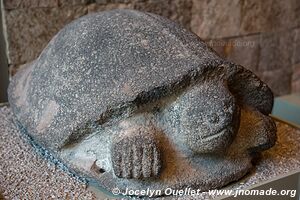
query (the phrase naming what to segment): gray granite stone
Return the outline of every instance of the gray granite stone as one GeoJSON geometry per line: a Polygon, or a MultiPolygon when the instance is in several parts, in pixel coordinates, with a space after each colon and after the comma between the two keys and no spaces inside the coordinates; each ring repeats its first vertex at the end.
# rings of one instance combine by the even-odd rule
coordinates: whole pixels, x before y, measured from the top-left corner
{"type": "Polygon", "coordinates": [[[79,199],[92,200],[96,199],[95,195],[91,192],[87,191],[87,184],[81,179],[72,175],[57,165],[43,158],[31,144],[28,140],[12,122],[13,120],[13,114],[8,106],[4,106],[0,104],[0,130],[1,134],[0,145],[0,186],[3,199],[79,199]]]}
{"type": "Polygon", "coordinates": [[[143,0],[97,0],[96,3],[90,4],[88,7],[90,12],[96,12],[108,10],[124,8],[130,9],[141,10],[139,11],[149,12],[166,17],[179,23],[186,28],[190,28],[191,15],[190,11],[192,7],[192,0],[167,0],[163,1],[149,0],[151,1],[143,0]]]}
{"type": "MultiPolygon", "coordinates": [[[[0,186],[2,195],[6,199],[11,199],[15,198],[20,199],[26,198],[33,199],[43,198],[47,199],[51,198],[62,199],[70,198],[81,199],[118,199],[111,194],[110,195],[90,185],[88,186],[77,177],[74,177],[57,165],[53,164],[37,153],[36,149],[31,146],[26,138],[12,122],[14,118],[11,110],[8,106],[0,107],[0,150],[0,186]]],[[[283,123],[277,123],[278,133],[277,131],[278,138],[275,146],[267,151],[262,152],[261,158],[256,161],[255,170],[251,170],[247,175],[240,180],[221,189],[231,189],[235,191],[242,190],[246,190],[256,185],[260,185],[273,179],[277,179],[281,176],[285,176],[292,172],[299,170],[300,162],[300,137],[299,139],[300,130],[283,123]]],[[[216,195],[211,195],[207,192],[203,192],[198,195],[176,196],[163,197],[162,200],[173,199],[187,200],[196,199],[218,199],[221,197],[216,195]]]]}
{"type": "Polygon", "coordinates": [[[77,173],[88,178],[91,183],[96,183],[109,190],[117,187],[123,192],[127,187],[138,189],[146,188],[154,189],[194,187],[202,191],[223,186],[244,176],[252,167],[251,161],[254,155],[273,146],[276,139],[276,125],[268,115],[271,111],[273,103],[273,95],[268,86],[249,70],[221,58],[199,38],[175,23],[157,15],[131,10],[113,10],[85,16],[69,24],[54,37],[43,51],[36,61],[16,74],[12,80],[8,91],[10,104],[19,126],[38,145],[50,152],[77,173]]]}

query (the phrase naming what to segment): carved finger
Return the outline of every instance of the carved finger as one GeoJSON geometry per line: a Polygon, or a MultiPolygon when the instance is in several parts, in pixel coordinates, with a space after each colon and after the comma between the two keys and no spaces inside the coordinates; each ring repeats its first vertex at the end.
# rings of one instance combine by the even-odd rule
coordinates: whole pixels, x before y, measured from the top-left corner
{"type": "Polygon", "coordinates": [[[149,145],[143,144],[143,148],[142,161],[142,167],[143,165],[142,170],[143,176],[144,178],[148,178],[151,177],[152,169],[152,165],[153,161],[152,152],[153,154],[151,147],[149,145]]]}
{"type": "Polygon", "coordinates": [[[133,178],[137,178],[138,179],[142,177],[142,153],[143,155],[142,151],[143,151],[141,146],[139,145],[135,145],[134,143],[133,148],[133,170],[132,175],[133,173],[133,178]]]}
{"type": "Polygon", "coordinates": [[[122,163],[122,177],[127,178],[132,178],[132,173],[131,173],[133,168],[132,161],[133,160],[132,155],[132,151],[130,142],[128,140],[124,140],[123,142],[123,146],[122,163]]]}
{"type": "Polygon", "coordinates": [[[158,176],[160,172],[162,165],[161,167],[161,162],[160,153],[156,145],[155,145],[152,150],[153,150],[153,161],[152,172],[153,176],[158,176]]]}

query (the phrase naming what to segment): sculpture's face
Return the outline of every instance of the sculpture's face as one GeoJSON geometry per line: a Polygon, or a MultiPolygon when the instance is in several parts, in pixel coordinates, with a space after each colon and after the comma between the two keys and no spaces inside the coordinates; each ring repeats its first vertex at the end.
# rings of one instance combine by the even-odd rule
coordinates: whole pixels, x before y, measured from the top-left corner
{"type": "Polygon", "coordinates": [[[195,85],[192,89],[188,90],[179,100],[177,104],[181,106],[179,115],[180,117],[180,126],[181,133],[185,138],[185,145],[190,149],[196,153],[219,153],[227,149],[233,140],[238,130],[240,118],[240,109],[234,96],[230,92],[225,83],[218,83],[217,81],[213,83],[207,82],[195,85]],[[212,85],[216,83],[216,86],[212,85]]]}

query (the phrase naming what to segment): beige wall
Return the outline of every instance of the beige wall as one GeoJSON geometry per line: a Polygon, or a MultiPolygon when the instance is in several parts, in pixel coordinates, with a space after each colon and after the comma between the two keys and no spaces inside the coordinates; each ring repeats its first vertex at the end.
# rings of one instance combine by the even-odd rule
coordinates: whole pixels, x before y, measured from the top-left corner
{"type": "Polygon", "coordinates": [[[180,23],[197,34],[223,56],[248,68],[254,72],[270,85],[276,95],[281,95],[293,92],[300,92],[300,0],[25,0],[3,0],[4,6],[8,40],[10,72],[14,73],[19,66],[36,58],[55,33],[71,20],[92,12],[117,8],[128,8],[148,11],[165,16],[180,23]]]}

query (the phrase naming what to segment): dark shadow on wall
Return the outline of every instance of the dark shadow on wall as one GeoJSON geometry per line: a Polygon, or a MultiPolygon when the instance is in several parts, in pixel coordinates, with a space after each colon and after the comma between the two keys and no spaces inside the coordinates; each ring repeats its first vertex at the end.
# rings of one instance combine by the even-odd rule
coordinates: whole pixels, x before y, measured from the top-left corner
{"type": "Polygon", "coordinates": [[[3,102],[7,102],[7,96],[8,78],[8,64],[6,54],[6,47],[5,43],[3,27],[2,14],[2,6],[0,2],[0,103],[3,102]]]}

